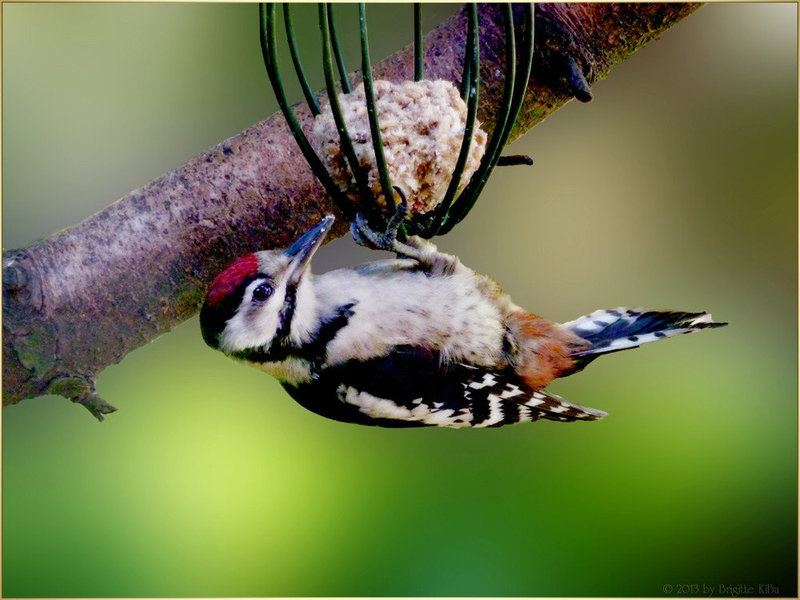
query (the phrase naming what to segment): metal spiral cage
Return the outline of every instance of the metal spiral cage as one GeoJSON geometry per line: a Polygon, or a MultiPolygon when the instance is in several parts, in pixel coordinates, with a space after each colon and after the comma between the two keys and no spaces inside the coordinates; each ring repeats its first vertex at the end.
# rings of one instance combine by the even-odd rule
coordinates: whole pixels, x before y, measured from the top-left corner
{"type": "MultiPolygon", "coordinates": [[[[467,39],[459,93],[468,106],[463,139],[454,171],[444,197],[432,211],[410,215],[399,231],[400,236],[417,235],[426,238],[446,234],[467,215],[477,200],[493,169],[501,159],[500,154],[509,137],[521,108],[531,71],[534,43],[534,4],[525,4],[520,23],[515,25],[511,3],[503,6],[505,45],[505,78],[502,99],[494,117],[494,126],[480,164],[460,194],[456,195],[471,146],[479,99],[480,51],[477,4],[466,5],[467,39]]],[[[333,64],[335,59],[342,93],[350,93],[352,88],[342,56],[335,26],[333,4],[319,3],[318,10],[325,87],[342,148],[360,196],[360,206],[369,222],[385,225],[396,209],[393,191],[383,150],[374,92],[365,3],[358,4],[360,33],[361,67],[369,124],[381,190],[389,209],[387,216],[376,201],[368,182],[366,170],[359,163],[338,99],[333,64]]],[[[306,160],[317,178],[347,219],[353,220],[356,207],[334,180],[304,134],[287,100],[278,66],[276,43],[276,4],[262,2],[259,6],[261,47],[268,76],[281,110],[306,160]]],[[[303,70],[293,26],[290,4],[283,3],[283,17],[286,40],[294,68],[310,112],[315,117],[320,114],[320,107],[303,70]]],[[[421,25],[421,5],[415,2],[413,9],[414,31],[414,81],[424,79],[423,57],[424,53],[421,25]]]]}

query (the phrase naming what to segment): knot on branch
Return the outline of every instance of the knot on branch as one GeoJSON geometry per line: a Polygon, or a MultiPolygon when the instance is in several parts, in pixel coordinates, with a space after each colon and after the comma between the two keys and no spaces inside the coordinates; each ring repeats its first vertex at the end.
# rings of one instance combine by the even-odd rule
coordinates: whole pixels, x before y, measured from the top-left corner
{"type": "Polygon", "coordinates": [[[32,266],[25,253],[19,250],[11,250],[3,254],[3,298],[5,315],[5,303],[10,302],[16,304],[29,304],[38,301],[39,307],[41,297],[37,292],[41,289],[36,285],[37,279],[31,272],[32,266]]]}
{"type": "MultiPolygon", "coordinates": [[[[56,360],[55,351],[57,336],[55,329],[49,321],[42,318],[43,298],[40,279],[35,264],[24,251],[12,250],[4,254],[3,261],[3,323],[4,345],[9,344],[19,364],[26,372],[15,374],[26,379],[43,377],[55,367],[56,360]]],[[[8,403],[7,395],[4,388],[4,403],[8,403]]]]}

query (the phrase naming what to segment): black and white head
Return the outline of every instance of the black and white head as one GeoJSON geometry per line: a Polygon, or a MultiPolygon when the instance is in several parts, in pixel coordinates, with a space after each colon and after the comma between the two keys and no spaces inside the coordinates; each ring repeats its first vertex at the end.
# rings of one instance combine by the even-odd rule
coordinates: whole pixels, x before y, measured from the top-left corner
{"type": "Polygon", "coordinates": [[[327,215],[322,221],[300,237],[286,250],[254,252],[237,259],[214,279],[210,287],[200,314],[202,337],[208,345],[227,354],[247,356],[251,352],[266,354],[277,345],[299,345],[310,335],[316,325],[316,305],[309,275],[311,258],[331,229],[335,217],[327,215]]]}

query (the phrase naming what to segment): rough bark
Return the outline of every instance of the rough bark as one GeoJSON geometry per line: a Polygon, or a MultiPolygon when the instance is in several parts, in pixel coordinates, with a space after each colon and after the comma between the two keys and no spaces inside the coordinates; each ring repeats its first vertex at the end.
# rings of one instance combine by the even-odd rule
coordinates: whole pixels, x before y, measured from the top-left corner
{"type": "MultiPolygon", "coordinates": [[[[94,394],[94,378],[107,366],[196,313],[208,282],[234,257],[253,250],[284,246],[326,213],[337,213],[308,168],[279,113],[214,147],[175,170],[134,191],[87,220],[28,247],[3,254],[3,405],[48,393],[59,394],[85,405],[98,417],[115,409],[94,394]]],[[[541,4],[536,7],[534,70],[512,140],[573,98],[591,100],[591,84],[607,75],[610,69],[700,5],[694,4],[541,4]]],[[[502,19],[498,5],[480,5],[481,68],[480,121],[489,124],[502,95],[503,51],[502,19]]],[[[459,81],[465,44],[466,20],[462,12],[442,23],[425,37],[425,77],[459,81]]],[[[413,77],[413,55],[408,47],[374,66],[376,77],[398,82],[413,77]]],[[[311,120],[306,108],[297,107],[298,119],[305,128],[311,120]]],[[[347,225],[340,218],[334,235],[344,234],[347,225]]]]}

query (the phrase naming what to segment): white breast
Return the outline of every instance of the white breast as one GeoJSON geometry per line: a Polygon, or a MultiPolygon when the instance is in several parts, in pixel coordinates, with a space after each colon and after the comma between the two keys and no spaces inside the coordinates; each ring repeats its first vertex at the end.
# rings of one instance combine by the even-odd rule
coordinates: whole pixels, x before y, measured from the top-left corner
{"type": "Polygon", "coordinates": [[[418,270],[398,267],[411,264],[407,261],[383,261],[356,269],[345,269],[318,276],[314,281],[317,298],[322,310],[333,310],[336,306],[355,301],[354,312],[347,326],[340,331],[328,347],[328,362],[334,364],[354,358],[363,360],[384,354],[394,345],[418,345],[438,350],[443,358],[487,366],[496,364],[501,358],[504,329],[498,298],[486,292],[486,284],[471,271],[464,269],[451,276],[430,277],[418,270]]]}

